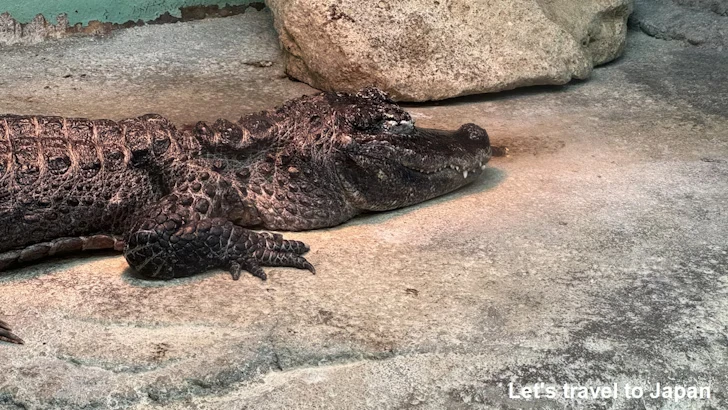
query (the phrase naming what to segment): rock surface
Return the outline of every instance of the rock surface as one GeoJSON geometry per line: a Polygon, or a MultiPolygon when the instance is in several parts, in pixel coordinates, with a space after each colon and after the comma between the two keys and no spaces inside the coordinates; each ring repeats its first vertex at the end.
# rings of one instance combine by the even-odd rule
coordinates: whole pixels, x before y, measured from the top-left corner
{"type": "MultiPolygon", "coordinates": [[[[492,159],[486,177],[466,189],[416,207],[359,218],[335,229],[289,234],[310,244],[316,276],[290,269],[270,269],[267,283],[246,275],[237,282],[221,271],[170,282],[146,282],[131,275],[122,256],[92,255],[53,260],[0,275],[0,313],[28,343],[22,346],[0,345],[0,410],[94,409],[485,409],[728,409],[728,133],[728,71],[715,69],[728,63],[726,53],[659,40],[634,31],[620,60],[594,72],[593,80],[559,87],[540,87],[408,107],[420,126],[451,128],[467,121],[486,126],[494,144],[510,146],[510,157],[492,159]],[[596,387],[613,383],[652,387],[656,383],[713,387],[711,399],[688,399],[643,399],[509,399],[508,382],[525,387],[539,381],[596,387]]],[[[232,120],[315,89],[285,79],[270,12],[250,12],[231,18],[129,29],[106,38],[76,37],[1,52],[0,112],[118,118],[157,111],[180,124],[223,117],[232,120]]]]}
{"type": "Polygon", "coordinates": [[[728,47],[728,0],[636,0],[635,11],[629,21],[630,26],[636,27],[651,36],[661,39],[684,41],[692,45],[716,48],[723,50],[728,47]]]}
{"type": "Polygon", "coordinates": [[[376,85],[403,101],[425,101],[486,92],[491,92],[538,84],[565,84],[574,78],[583,79],[589,76],[593,66],[614,60],[622,51],[626,34],[626,22],[632,8],[631,0],[596,0],[582,1],[560,0],[474,1],[462,0],[434,1],[430,0],[376,1],[340,0],[268,0],[267,4],[272,9],[286,59],[286,70],[289,75],[320,89],[350,91],[369,85],[376,85]]]}

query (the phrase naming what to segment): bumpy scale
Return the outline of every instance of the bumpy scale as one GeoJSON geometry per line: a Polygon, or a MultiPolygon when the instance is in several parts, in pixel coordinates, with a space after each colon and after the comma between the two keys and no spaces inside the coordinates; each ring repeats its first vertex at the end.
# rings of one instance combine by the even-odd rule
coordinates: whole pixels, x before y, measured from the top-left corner
{"type": "MultiPolygon", "coordinates": [[[[121,249],[131,267],[146,277],[164,279],[191,275],[213,268],[227,268],[237,280],[243,270],[265,280],[264,266],[296,267],[314,272],[314,268],[302,255],[310,249],[302,242],[284,239],[281,235],[247,229],[304,230],[335,226],[362,212],[388,210],[416,203],[447,193],[478,178],[492,153],[486,131],[471,123],[452,132],[415,128],[411,117],[379,90],[370,87],[356,94],[324,93],[292,100],[275,110],[245,116],[236,123],[220,120],[211,125],[200,122],[193,128],[178,130],[163,117],[152,114],[120,121],[13,115],[0,116],[0,270],[49,256],[90,249],[121,249]]],[[[0,321],[0,340],[22,343],[5,322],[0,321]]]]}

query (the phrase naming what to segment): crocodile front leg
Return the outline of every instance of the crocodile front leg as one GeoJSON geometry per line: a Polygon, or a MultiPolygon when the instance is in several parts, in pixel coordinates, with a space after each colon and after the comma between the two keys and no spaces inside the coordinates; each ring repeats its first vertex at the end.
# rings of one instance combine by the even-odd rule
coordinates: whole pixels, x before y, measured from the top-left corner
{"type": "Polygon", "coordinates": [[[153,207],[128,235],[124,251],[124,255],[130,266],[142,275],[153,278],[166,279],[193,275],[212,268],[224,268],[229,270],[235,280],[239,279],[242,270],[246,270],[255,276],[265,280],[266,275],[261,266],[280,266],[307,269],[315,274],[315,268],[302,255],[310,249],[302,242],[283,239],[282,235],[263,232],[255,232],[237,225],[223,217],[206,218],[194,209],[192,202],[184,197],[171,194],[162,199],[159,205],[153,207]]]}

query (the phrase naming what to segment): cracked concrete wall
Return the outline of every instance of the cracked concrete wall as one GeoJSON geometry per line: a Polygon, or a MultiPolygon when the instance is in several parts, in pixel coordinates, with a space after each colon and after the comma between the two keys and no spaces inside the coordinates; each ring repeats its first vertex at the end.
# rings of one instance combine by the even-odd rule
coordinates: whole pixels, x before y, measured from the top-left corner
{"type": "Polygon", "coordinates": [[[130,0],[121,2],[113,0],[59,0],[51,2],[43,0],[0,0],[0,13],[7,12],[13,16],[18,22],[28,23],[38,14],[43,14],[48,21],[55,21],[57,15],[66,13],[71,25],[78,23],[86,24],[90,21],[95,20],[114,23],[121,23],[140,20],[147,21],[153,20],[167,12],[174,17],[180,17],[180,8],[191,6],[206,6],[245,5],[254,1],[250,0],[130,0]]]}

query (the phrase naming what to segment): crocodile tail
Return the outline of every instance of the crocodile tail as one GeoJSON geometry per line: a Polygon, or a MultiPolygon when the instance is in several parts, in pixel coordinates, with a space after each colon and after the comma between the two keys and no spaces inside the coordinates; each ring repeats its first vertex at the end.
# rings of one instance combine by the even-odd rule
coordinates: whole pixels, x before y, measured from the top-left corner
{"type": "Polygon", "coordinates": [[[74,252],[90,250],[110,250],[121,251],[124,247],[124,242],[122,238],[118,236],[102,234],[99,235],[59,238],[51,241],[30,245],[24,248],[0,253],[0,272],[9,269],[25,263],[49,257],[56,256],[74,252]]]}

